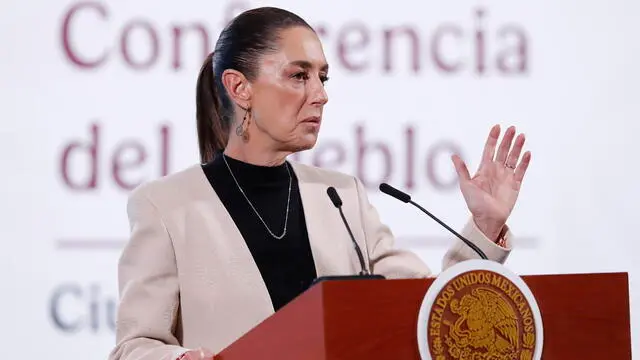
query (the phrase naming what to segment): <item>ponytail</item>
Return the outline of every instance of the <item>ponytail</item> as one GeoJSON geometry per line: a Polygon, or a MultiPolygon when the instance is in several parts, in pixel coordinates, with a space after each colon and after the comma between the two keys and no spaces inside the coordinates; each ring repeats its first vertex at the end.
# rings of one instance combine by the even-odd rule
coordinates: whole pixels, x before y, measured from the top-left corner
{"type": "Polygon", "coordinates": [[[196,109],[197,131],[199,146],[200,159],[201,163],[206,163],[212,161],[217,151],[222,151],[226,146],[228,139],[229,126],[223,122],[223,118],[220,110],[220,99],[217,93],[213,69],[213,52],[206,58],[201,68],[197,79],[196,92],[196,109]]]}

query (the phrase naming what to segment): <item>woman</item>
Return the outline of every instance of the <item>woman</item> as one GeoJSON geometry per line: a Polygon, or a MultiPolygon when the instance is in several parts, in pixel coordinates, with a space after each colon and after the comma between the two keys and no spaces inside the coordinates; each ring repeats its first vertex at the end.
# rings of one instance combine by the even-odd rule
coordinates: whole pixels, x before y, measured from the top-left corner
{"type": "MultiPolygon", "coordinates": [[[[239,15],[221,33],[213,54],[207,58],[200,72],[197,87],[197,126],[202,164],[144,185],[132,192],[128,203],[131,237],[119,263],[120,300],[117,327],[117,344],[110,356],[111,360],[209,359],[308,288],[317,276],[356,274],[360,266],[339,216],[326,194],[327,187],[334,186],[344,202],[344,211],[371,272],[392,278],[432,276],[432,271],[414,254],[394,248],[392,235],[369,202],[363,184],[352,176],[286,161],[287,155],[313,147],[316,142],[327,97],[323,84],[328,78],[328,68],[320,41],[310,26],[295,14],[276,8],[258,8],[239,15]]],[[[461,191],[473,216],[462,233],[482,249],[492,260],[504,262],[510,251],[510,234],[505,223],[514,206],[530,157],[527,151],[517,165],[525,138],[521,135],[514,140],[515,130],[509,127],[496,153],[500,129],[496,126],[490,131],[479,172],[472,178],[460,157],[452,158],[460,180],[461,191]]],[[[457,240],[444,259],[444,267],[476,256],[457,240]]]]}

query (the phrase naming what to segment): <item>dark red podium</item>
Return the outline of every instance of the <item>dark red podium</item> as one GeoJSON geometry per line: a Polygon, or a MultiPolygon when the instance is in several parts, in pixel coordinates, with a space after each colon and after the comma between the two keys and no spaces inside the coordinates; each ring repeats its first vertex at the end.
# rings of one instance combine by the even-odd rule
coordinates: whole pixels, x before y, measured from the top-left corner
{"type": "MultiPolygon", "coordinates": [[[[418,312],[425,294],[433,279],[423,280],[371,280],[326,282],[318,284],[252,330],[216,356],[216,360],[289,360],[353,360],[362,359],[407,360],[420,359],[417,343],[417,330],[418,312]]],[[[544,325],[544,343],[543,360],[603,359],[612,360],[631,359],[630,309],[628,279],[628,273],[605,273],[601,274],[535,275],[522,277],[533,293],[541,311],[544,325]]]]}

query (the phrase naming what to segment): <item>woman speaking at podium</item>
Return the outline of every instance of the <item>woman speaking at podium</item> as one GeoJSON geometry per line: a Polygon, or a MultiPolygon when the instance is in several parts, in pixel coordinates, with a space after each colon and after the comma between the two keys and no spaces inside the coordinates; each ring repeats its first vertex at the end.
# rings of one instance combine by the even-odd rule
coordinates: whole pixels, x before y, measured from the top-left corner
{"type": "MultiPolygon", "coordinates": [[[[202,163],[143,185],[132,191],[127,206],[132,236],[121,256],[118,268],[120,299],[117,315],[116,345],[110,355],[110,360],[209,359],[307,289],[318,276],[358,274],[361,267],[340,215],[327,195],[327,188],[334,187],[343,202],[343,211],[362,252],[368,271],[390,278],[430,277],[433,271],[411,252],[394,248],[394,238],[369,202],[363,184],[352,176],[285,160],[290,154],[312,148],[316,143],[328,97],[324,87],[330,72],[317,34],[303,19],[285,10],[265,7],[244,12],[227,25],[200,71],[197,86],[197,130],[202,163]]],[[[490,260],[504,262],[510,251],[510,233],[505,223],[514,206],[530,159],[529,151],[521,155],[525,136],[515,137],[515,128],[508,127],[499,145],[500,127],[494,126],[489,133],[479,169],[472,178],[460,157],[452,158],[471,217],[461,234],[482,250],[490,260]]],[[[443,267],[477,256],[457,239],[443,259],[443,267]]]]}

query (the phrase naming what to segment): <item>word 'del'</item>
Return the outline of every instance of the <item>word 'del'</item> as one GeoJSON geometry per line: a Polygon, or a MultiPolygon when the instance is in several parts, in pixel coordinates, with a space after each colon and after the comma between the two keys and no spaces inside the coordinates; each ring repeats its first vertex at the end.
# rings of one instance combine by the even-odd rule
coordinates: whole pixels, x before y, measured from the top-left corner
{"type": "Polygon", "coordinates": [[[155,134],[154,144],[132,137],[128,137],[115,142],[105,140],[103,125],[97,122],[89,125],[89,130],[86,137],[71,140],[63,146],[59,159],[59,172],[65,186],[72,190],[79,191],[89,191],[99,189],[101,181],[112,181],[118,189],[131,190],[143,182],[169,173],[169,164],[170,128],[163,124],[155,134]],[[153,166],[155,162],[155,171],[149,171],[153,166]],[[111,147],[106,144],[116,144],[111,147]]]}

